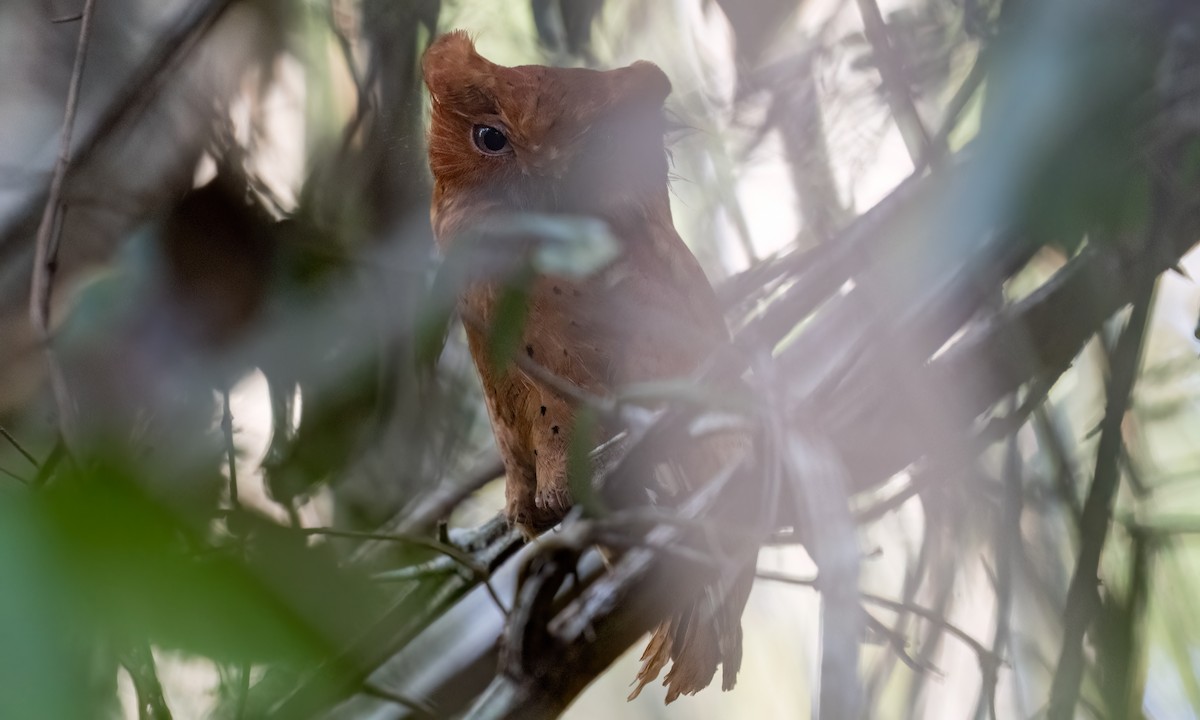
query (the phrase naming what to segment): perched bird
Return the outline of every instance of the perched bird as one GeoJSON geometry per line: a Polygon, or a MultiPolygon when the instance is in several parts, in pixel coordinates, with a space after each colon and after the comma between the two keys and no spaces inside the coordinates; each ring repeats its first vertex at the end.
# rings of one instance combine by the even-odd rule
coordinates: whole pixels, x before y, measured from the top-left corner
{"type": "MultiPolygon", "coordinates": [[[[513,213],[544,213],[586,216],[604,221],[620,244],[619,257],[602,272],[583,279],[549,275],[533,276],[527,289],[527,319],[517,352],[578,389],[600,396],[628,383],[689,376],[729,335],[717,298],[698,262],[675,231],[669,203],[664,104],[672,85],[656,65],[642,61],[612,71],[538,66],[502,67],[478,55],[467,33],[455,31],[436,38],[423,57],[423,75],[433,103],[428,140],[434,186],[431,217],[438,244],[445,251],[466,234],[513,213]]],[[[501,296],[500,283],[483,279],[470,283],[459,299],[471,352],[480,375],[496,440],[506,469],[506,511],[510,521],[532,535],[557,523],[572,504],[567,483],[568,446],[575,426],[576,406],[559,390],[514,362],[497,365],[489,355],[488,330],[501,296]]],[[[733,687],[741,657],[740,619],[753,577],[753,556],[727,592],[704,592],[688,610],[663,623],[652,637],[634,695],[672,660],[666,701],[705,688],[723,663],[723,687],[733,687]]]]}

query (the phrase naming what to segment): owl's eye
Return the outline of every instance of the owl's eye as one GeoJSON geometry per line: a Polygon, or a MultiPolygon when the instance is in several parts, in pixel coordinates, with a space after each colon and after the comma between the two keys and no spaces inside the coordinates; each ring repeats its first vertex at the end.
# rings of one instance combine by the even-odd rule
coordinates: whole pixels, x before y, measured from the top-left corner
{"type": "Polygon", "coordinates": [[[481,152],[491,155],[499,155],[511,150],[508,139],[503,132],[493,127],[484,125],[476,125],[473,129],[473,139],[476,146],[481,152]]]}

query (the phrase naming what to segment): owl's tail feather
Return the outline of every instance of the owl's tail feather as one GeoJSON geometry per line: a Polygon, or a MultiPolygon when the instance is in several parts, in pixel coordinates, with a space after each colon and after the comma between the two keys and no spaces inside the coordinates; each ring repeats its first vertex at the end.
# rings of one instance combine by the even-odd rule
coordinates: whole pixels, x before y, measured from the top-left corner
{"type": "Polygon", "coordinates": [[[741,618],[754,578],[754,563],[750,563],[723,594],[710,586],[683,611],[663,622],[656,628],[641,658],[643,665],[634,681],[636,686],[627,699],[635,699],[644,687],[655,680],[670,661],[671,666],[662,683],[667,687],[666,703],[671,703],[681,695],[694,694],[710,685],[719,664],[722,668],[722,689],[728,691],[734,687],[742,658],[741,618]]]}

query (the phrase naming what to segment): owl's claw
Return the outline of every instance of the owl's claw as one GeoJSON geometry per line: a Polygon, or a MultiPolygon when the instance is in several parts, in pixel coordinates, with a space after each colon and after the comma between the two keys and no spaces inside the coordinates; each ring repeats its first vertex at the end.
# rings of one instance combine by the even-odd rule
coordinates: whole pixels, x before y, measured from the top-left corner
{"type": "Polygon", "coordinates": [[[535,506],[548,514],[552,514],[560,520],[570,510],[572,503],[570,493],[564,482],[557,481],[537,489],[535,496],[535,506]]]}
{"type": "Polygon", "coordinates": [[[531,538],[557,524],[565,515],[571,506],[569,492],[564,488],[559,489],[547,488],[538,489],[532,496],[522,493],[516,497],[511,497],[506,504],[505,514],[511,526],[520,529],[527,538],[531,538]]]}

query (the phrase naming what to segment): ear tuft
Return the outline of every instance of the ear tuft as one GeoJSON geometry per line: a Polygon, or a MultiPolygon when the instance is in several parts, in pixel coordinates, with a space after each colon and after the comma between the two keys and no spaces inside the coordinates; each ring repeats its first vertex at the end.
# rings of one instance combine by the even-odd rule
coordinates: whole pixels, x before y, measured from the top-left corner
{"type": "Polygon", "coordinates": [[[670,81],[665,73],[655,64],[649,61],[639,60],[624,69],[623,87],[620,92],[627,98],[636,102],[644,102],[662,105],[671,92],[672,88],[670,81]]]}
{"type": "Polygon", "coordinates": [[[436,97],[453,84],[469,83],[472,76],[487,70],[490,63],[476,52],[473,41],[464,30],[454,30],[438,37],[429,46],[422,57],[422,70],[425,83],[431,93],[436,97]]]}

